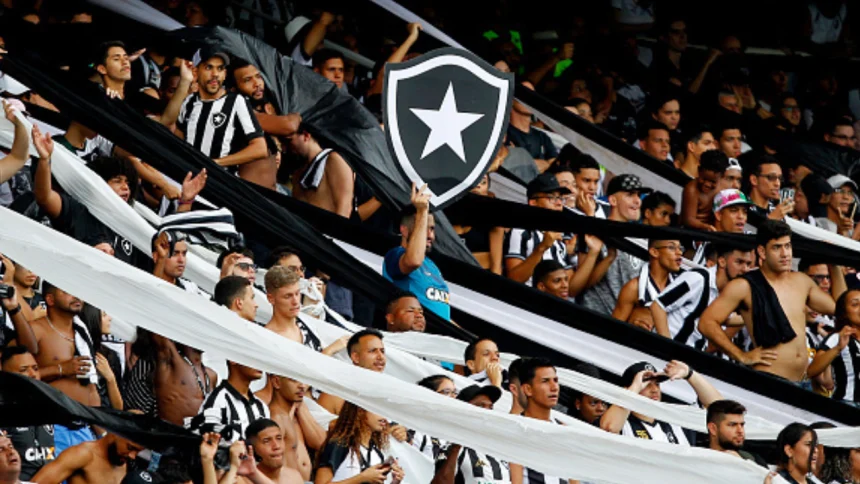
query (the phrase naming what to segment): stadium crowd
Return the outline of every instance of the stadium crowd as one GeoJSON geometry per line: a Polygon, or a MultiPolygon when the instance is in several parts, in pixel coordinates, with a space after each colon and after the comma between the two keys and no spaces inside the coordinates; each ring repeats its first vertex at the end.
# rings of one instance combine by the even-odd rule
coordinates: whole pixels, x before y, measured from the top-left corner
{"type": "MultiPolygon", "coordinates": [[[[789,218],[858,241],[857,182],[846,173],[825,177],[777,149],[774,140],[784,134],[856,157],[860,93],[834,69],[813,70],[789,55],[761,70],[739,34],[720,35],[703,57],[689,45],[686,19],[656,1],[610,0],[599,15],[572,15],[564,28],[522,30],[503,1],[484,31],[476,24],[468,33],[486,61],[524,85],[688,178],[679,201],[632,173],[612,173],[582,146],[561,145],[525,104],[514,101],[505,139],[489,171],[524,186],[529,206],[620,222],[712,232],[749,233],[751,218],[758,217],[754,250],[707,242],[673,239],[644,241],[648,260],[610,245],[597,236],[515,228],[454,225],[458,236],[484,269],[562,299],[847,404],[860,407],[860,282],[856,269],[793,256],[789,218]]],[[[180,227],[158,233],[146,255],[96,217],[53,177],[51,159],[59,145],[73,153],[126,203],[146,205],[161,215],[190,214],[205,208],[198,198],[208,182],[206,169],[175,183],[144,160],[73,119],[54,137],[35,126],[30,134],[17,115],[58,110],[36,91],[5,89],[5,118],[14,125],[14,142],[0,162],[0,203],[189,292],[210,299],[254,324],[258,315],[254,287],[263,289],[274,313],[264,328],[328,356],[345,355],[356,367],[386,372],[385,333],[425,332],[425,310],[451,322],[451,289],[433,259],[435,222],[425,187],[412,186],[411,207],[400,215],[385,207],[337,149],[312,134],[298,113],[278,112],[258,66],[210,45],[192,59],[174,58],[162,44],[132,52],[120,38],[95,44],[87,66],[57,64],[102,86],[106,95],[137,106],[147,98],[145,114],[212,159],[212,167],[401,239],[386,255],[380,271],[402,292],[378,309],[289,247],[268,247],[259,240],[223,249],[216,263],[222,277],[209,295],[185,276],[191,239],[180,227]],[[298,316],[315,303],[308,288],[318,291],[329,309],[367,328],[326,345],[298,316]]],[[[111,335],[111,316],[2,255],[2,371],[41,380],[81,404],[144,414],[199,431],[203,438],[195,464],[152,453],[139,444],[89,425],[8,427],[0,438],[0,483],[346,483],[399,483],[410,478],[389,451],[391,440],[410,444],[436,464],[432,483],[484,483],[545,484],[568,481],[431,436],[432,429],[411,429],[291,378],[229,362],[223,376],[203,364],[203,352],[140,328],[132,342],[111,335]],[[319,423],[309,409],[308,399],[338,417],[328,426],[319,423]]],[[[442,363],[475,381],[463,389],[442,373],[415,383],[430,390],[491,411],[506,391],[514,398],[509,413],[552,422],[551,410],[560,409],[607,432],[723,452],[772,468],[790,482],[860,482],[859,451],[818,446],[815,430],[828,424],[791,424],[781,432],[767,457],[744,448],[744,403],[725,399],[701,372],[678,360],[660,369],[647,362],[630,362],[620,381],[627,390],[660,402],[663,381],[686,380],[707,412],[707,436],[577,392],[569,408],[559,407],[561,389],[554,363],[540,355],[524,356],[504,369],[493,335],[484,335],[466,348],[463,366],[442,363]]],[[[251,2],[286,25],[285,33],[249,9],[196,0],[149,2],[187,26],[228,25],[273,43],[285,54],[362,102],[382,122],[382,66],[411,59],[428,45],[421,23],[411,23],[372,46],[377,36],[337,11],[275,1],[251,2]],[[322,45],[327,40],[375,55],[372,69],[322,45]]],[[[824,59],[850,51],[854,11],[845,0],[806,1],[797,47],[824,59]]],[[[3,1],[3,23],[30,22],[49,32],[52,24],[101,22],[107,14],[84,3],[3,1]]],[[[428,7],[421,14],[436,26],[445,26],[447,11],[428,7]]],[[[489,174],[471,192],[494,198],[489,174]]],[[[577,371],[599,377],[598,368],[584,363],[577,371]]]]}

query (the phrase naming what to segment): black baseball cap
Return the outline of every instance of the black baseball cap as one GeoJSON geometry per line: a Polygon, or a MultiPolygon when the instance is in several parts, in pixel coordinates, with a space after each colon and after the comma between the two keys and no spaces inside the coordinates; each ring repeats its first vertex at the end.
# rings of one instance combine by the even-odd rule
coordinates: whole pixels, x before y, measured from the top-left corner
{"type": "MultiPolygon", "coordinates": [[[[627,387],[632,384],[637,374],[643,371],[650,371],[655,373],[659,372],[655,366],[649,362],[641,361],[630,366],[625,370],[621,378],[621,386],[627,387]]],[[[657,380],[658,383],[668,380],[668,377],[660,376],[657,380]]]]}
{"type": "Polygon", "coordinates": [[[559,185],[558,181],[554,175],[550,173],[544,173],[539,175],[527,184],[527,196],[530,200],[536,193],[552,193],[556,192],[562,194],[569,194],[572,192],[567,188],[559,185]]]}
{"type": "Polygon", "coordinates": [[[204,47],[200,49],[200,55],[199,62],[201,63],[206,61],[214,57],[220,58],[223,62],[225,67],[228,67],[230,63],[230,58],[228,54],[221,48],[213,45],[209,45],[204,47]]]}
{"type": "Polygon", "coordinates": [[[642,194],[649,193],[654,190],[643,186],[639,177],[633,174],[623,174],[615,177],[609,182],[606,192],[607,196],[621,191],[628,192],[632,192],[636,191],[642,194]]]}
{"type": "Polygon", "coordinates": [[[502,392],[498,387],[491,385],[482,386],[476,384],[468,387],[459,392],[457,399],[466,402],[468,402],[480,395],[485,395],[494,403],[498,401],[502,396],[502,392]]]}

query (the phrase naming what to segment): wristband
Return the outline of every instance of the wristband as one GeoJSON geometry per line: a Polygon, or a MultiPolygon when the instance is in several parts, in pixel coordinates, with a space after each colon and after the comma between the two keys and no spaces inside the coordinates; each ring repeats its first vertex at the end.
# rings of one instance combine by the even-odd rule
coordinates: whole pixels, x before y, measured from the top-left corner
{"type": "Polygon", "coordinates": [[[689,368],[689,372],[688,373],[684,378],[685,380],[689,380],[693,375],[695,373],[693,369],[691,368],[689,368]]]}
{"type": "Polygon", "coordinates": [[[62,367],[59,363],[58,365],[59,375],[62,376],[63,374],[62,367]]]}
{"type": "Polygon", "coordinates": [[[12,310],[8,310],[7,312],[10,317],[17,315],[22,309],[21,305],[19,304],[16,308],[12,310]]]}

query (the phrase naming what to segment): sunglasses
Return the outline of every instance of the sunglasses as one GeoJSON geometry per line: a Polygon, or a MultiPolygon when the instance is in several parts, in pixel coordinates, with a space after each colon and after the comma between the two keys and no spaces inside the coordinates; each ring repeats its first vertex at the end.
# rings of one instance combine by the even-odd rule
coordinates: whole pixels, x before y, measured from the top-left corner
{"type": "Polygon", "coordinates": [[[247,271],[252,270],[256,271],[257,267],[256,264],[242,262],[244,263],[239,263],[235,266],[244,271],[247,271]]]}

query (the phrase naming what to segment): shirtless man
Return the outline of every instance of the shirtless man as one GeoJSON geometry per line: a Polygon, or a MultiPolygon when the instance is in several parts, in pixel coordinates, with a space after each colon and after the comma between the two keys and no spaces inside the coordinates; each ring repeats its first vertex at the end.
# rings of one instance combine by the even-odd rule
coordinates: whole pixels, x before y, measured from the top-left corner
{"type": "MultiPolygon", "coordinates": [[[[157,357],[155,366],[154,391],[158,418],[182,426],[185,418],[195,416],[203,401],[217,384],[217,375],[214,370],[205,367],[202,363],[202,351],[175,342],[152,332],[152,339],[157,357]]],[[[162,233],[153,245],[154,272],[156,276],[193,293],[197,292],[196,286],[181,278],[184,273],[188,249],[186,240],[180,240],[175,243],[173,254],[169,254],[169,246],[166,233],[162,233]]]]}
{"type": "MultiPolygon", "coordinates": [[[[385,369],[386,363],[385,349],[382,334],[375,330],[371,329],[366,329],[352,335],[349,339],[347,345],[347,352],[354,365],[373,371],[382,373],[385,369]]],[[[334,395],[325,393],[319,396],[318,403],[324,408],[335,415],[339,415],[344,403],[343,399],[334,395]]]]}
{"type": "Polygon", "coordinates": [[[252,64],[238,60],[233,68],[233,73],[235,84],[235,90],[250,99],[258,121],[263,131],[268,134],[285,137],[293,135],[299,128],[302,116],[298,113],[291,113],[284,115],[279,115],[272,103],[267,100],[265,79],[260,71],[252,64]]]}
{"type": "Polygon", "coordinates": [[[717,231],[713,225],[713,216],[712,205],[715,192],[728,165],[728,158],[719,150],[710,150],[703,153],[700,158],[697,177],[686,184],[683,191],[682,199],[681,220],[683,225],[690,228],[709,231],[717,231]]]}
{"type": "Polygon", "coordinates": [[[83,304],[80,299],[52,285],[46,281],[43,285],[43,293],[48,307],[46,316],[31,322],[38,344],[38,351],[35,355],[40,368],[41,379],[79,403],[91,406],[100,406],[100,401],[96,386],[85,377],[91,374],[92,360],[90,356],[81,356],[76,347],[73,318],[81,312],[83,304]]]}
{"type": "Polygon", "coordinates": [[[353,213],[354,183],[354,174],[351,168],[338,153],[330,150],[324,150],[314,138],[303,126],[296,133],[287,137],[289,144],[289,148],[298,158],[302,164],[292,175],[292,187],[294,197],[298,199],[347,218],[351,217],[353,213]]]}
{"type": "MultiPolygon", "coordinates": [[[[765,283],[771,286],[794,334],[780,329],[778,322],[774,323],[775,328],[768,328],[768,334],[777,334],[768,342],[757,341],[757,324],[766,324],[761,321],[778,319],[771,315],[755,314],[754,311],[763,311],[753,307],[751,280],[760,275],[752,271],[728,283],[719,296],[705,311],[700,318],[699,331],[718,348],[733,359],[756,370],[770,373],[798,384],[804,379],[808,363],[808,353],[805,335],[806,323],[806,306],[819,313],[832,315],[835,308],[834,300],[817,286],[815,282],[805,274],[791,271],[792,252],[790,228],[784,222],[767,220],[758,230],[756,253],[761,262],[760,273],[765,283]],[[746,353],[736,346],[720,327],[734,311],[739,311],[756,347],[746,353]]],[[[847,290],[841,268],[835,268],[833,272],[833,295],[837,297],[847,290]]]]}
{"type": "Polygon", "coordinates": [[[134,460],[143,447],[113,434],[108,435],[96,441],[82,443],[67,449],[54,461],[42,468],[33,478],[33,482],[41,484],[58,484],[65,481],[69,484],[120,484],[127,473],[127,461],[134,460]]]}
{"type": "MultiPolygon", "coordinates": [[[[301,311],[301,294],[299,282],[301,278],[299,273],[290,268],[282,266],[275,266],[268,271],[265,278],[267,297],[273,308],[273,317],[265,328],[326,355],[331,356],[345,348],[350,335],[342,337],[324,349],[320,340],[305,323],[297,317],[301,311]]],[[[271,385],[268,381],[266,386],[256,394],[256,397],[267,403],[271,401],[272,389],[271,385]]]]}
{"type": "MultiPolygon", "coordinates": [[[[259,419],[250,424],[246,431],[246,441],[253,450],[253,454],[257,461],[257,471],[263,474],[274,484],[301,484],[309,480],[309,476],[304,478],[297,470],[289,465],[287,455],[295,453],[282,436],[281,428],[276,422],[270,419],[259,419]]],[[[240,476],[238,483],[246,484],[256,481],[240,476]]]]}
{"type": "Polygon", "coordinates": [[[289,378],[268,374],[268,380],[273,388],[272,399],[269,405],[272,420],[278,423],[283,432],[284,444],[287,450],[285,454],[285,466],[298,471],[305,482],[310,481],[313,464],[309,455],[308,446],[316,451],[321,450],[326,438],[326,432],[311,415],[306,405],[303,404],[304,398],[309,389],[307,385],[289,378]]]}
{"type": "MultiPolygon", "coordinates": [[[[627,282],[621,289],[612,317],[627,322],[637,303],[646,304],[650,302],[668,286],[672,279],[674,274],[680,271],[681,265],[683,248],[678,240],[655,240],[651,239],[648,250],[650,258],[648,269],[649,286],[654,286],[640,291],[640,277],[636,277],[627,282]],[[652,289],[657,291],[652,295],[652,289]],[[641,299],[640,292],[644,295],[641,299]]],[[[668,326],[657,325],[656,329],[658,333],[667,338],[671,338],[668,326]]]]}

